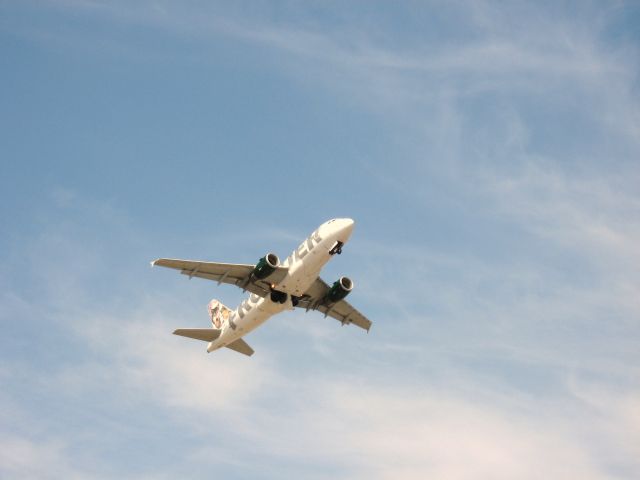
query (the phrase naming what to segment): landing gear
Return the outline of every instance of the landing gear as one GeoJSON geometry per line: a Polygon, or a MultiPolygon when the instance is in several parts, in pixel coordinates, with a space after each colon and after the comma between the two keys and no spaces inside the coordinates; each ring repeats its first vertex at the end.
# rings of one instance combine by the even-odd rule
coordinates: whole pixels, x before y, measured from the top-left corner
{"type": "Polygon", "coordinates": [[[293,307],[296,307],[298,305],[300,298],[301,297],[293,296],[292,294],[291,299],[293,307]]]}
{"type": "Polygon", "coordinates": [[[285,303],[287,299],[287,295],[285,292],[281,292],[276,290],[272,290],[270,296],[271,302],[283,304],[285,303]]]}
{"type": "Polygon", "coordinates": [[[337,241],[335,245],[329,250],[329,254],[332,255],[336,254],[341,254],[342,252],[342,248],[344,244],[343,242],[339,241],[337,241]]]}

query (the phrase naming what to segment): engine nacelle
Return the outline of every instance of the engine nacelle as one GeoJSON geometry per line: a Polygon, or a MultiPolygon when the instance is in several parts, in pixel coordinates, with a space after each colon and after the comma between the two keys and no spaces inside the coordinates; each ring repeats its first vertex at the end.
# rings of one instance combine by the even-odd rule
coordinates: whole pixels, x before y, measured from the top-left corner
{"type": "Polygon", "coordinates": [[[332,285],[327,294],[328,300],[333,303],[343,299],[353,290],[354,284],[352,280],[345,276],[343,276],[332,285]]]}
{"type": "Polygon", "coordinates": [[[253,276],[260,280],[264,279],[271,275],[280,264],[280,261],[277,255],[273,253],[268,253],[267,255],[261,258],[256,265],[253,271],[253,276]]]}

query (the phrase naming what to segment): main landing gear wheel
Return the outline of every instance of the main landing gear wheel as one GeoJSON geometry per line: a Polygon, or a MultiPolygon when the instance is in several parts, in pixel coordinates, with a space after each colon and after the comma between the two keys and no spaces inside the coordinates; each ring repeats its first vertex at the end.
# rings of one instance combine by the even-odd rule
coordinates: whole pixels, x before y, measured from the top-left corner
{"type": "Polygon", "coordinates": [[[276,290],[272,290],[270,296],[271,302],[283,304],[285,303],[287,299],[287,295],[285,292],[281,292],[276,290]]]}

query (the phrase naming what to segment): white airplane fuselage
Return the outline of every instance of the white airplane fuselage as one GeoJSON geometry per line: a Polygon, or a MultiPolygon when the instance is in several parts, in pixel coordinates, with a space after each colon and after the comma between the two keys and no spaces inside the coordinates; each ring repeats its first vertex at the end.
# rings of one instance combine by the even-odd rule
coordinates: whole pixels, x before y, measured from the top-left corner
{"type": "Polygon", "coordinates": [[[271,286],[274,291],[286,293],[287,297],[284,303],[274,302],[269,294],[264,297],[251,293],[229,316],[221,325],[222,332],[218,338],[208,344],[207,353],[226,346],[247,334],[262,324],[272,316],[285,310],[293,310],[292,296],[301,297],[317,279],[323,266],[332,258],[336,246],[340,247],[347,242],[352,232],[354,223],[351,219],[341,218],[331,220],[323,224],[301,243],[299,247],[283,262],[282,266],[288,267],[288,273],[281,281],[271,286]]]}

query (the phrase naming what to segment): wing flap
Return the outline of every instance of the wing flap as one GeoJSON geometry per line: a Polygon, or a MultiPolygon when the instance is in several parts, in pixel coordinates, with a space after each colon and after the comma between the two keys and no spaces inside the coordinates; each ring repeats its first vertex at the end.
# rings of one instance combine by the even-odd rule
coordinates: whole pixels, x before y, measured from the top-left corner
{"type": "Polygon", "coordinates": [[[251,275],[256,265],[244,264],[234,264],[213,262],[160,258],[151,262],[152,266],[159,266],[178,270],[183,274],[189,276],[189,278],[196,277],[238,286],[239,287],[261,296],[267,296],[270,292],[270,283],[279,283],[286,275],[288,271],[287,267],[277,267],[270,276],[263,280],[253,279],[251,275]]]}
{"type": "Polygon", "coordinates": [[[229,344],[225,347],[230,349],[243,354],[249,356],[253,355],[254,351],[242,338],[240,338],[229,344]]]}
{"type": "Polygon", "coordinates": [[[182,328],[174,331],[173,334],[190,338],[210,342],[215,340],[221,335],[221,330],[217,329],[209,328],[182,328]]]}
{"type": "Polygon", "coordinates": [[[369,331],[373,323],[363,315],[356,309],[343,299],[332,306],[320,305],[317,309],[327,316],[334,318],[344,324],[354,324],[365,330],[369,331]]]}
{"type": "Polygon", "coordinates": [[[330,288],[322,279],[317,278],[298,303],[297,307],[301,308],[317,310],[341,322],[343,325],[352,323],[368,331],[371,329],[372,322],[345,300],[341,300],[334,303],[326,303],[326,296],[330,288]]]}

